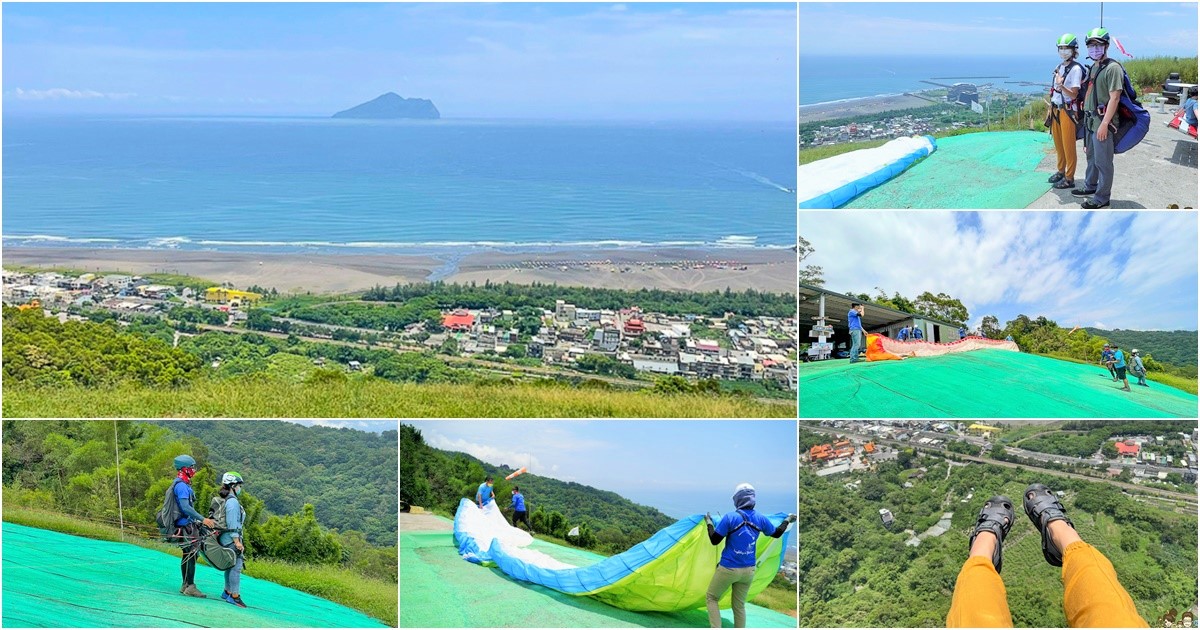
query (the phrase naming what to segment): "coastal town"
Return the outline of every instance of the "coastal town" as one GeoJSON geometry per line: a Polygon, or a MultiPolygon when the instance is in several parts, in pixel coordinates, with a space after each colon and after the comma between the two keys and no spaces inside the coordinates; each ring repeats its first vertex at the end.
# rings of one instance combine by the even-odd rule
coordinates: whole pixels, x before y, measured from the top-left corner
{"type": "MultiPolygon", "coordinates": [[[[545,367],[590,371],[628,378],[662,376],[756,382],[782,391],[795,391],[797,380],[795,360],[797,344],[795,318],[727,316],[716,318],[650,312],[633,305],[618,309],[586,309],[559,299],[552,309],[537,309],[535,325],[529,325],[530,314],[503,309],[445,309],[435,321],[421,320],[395,330],[358,328],[272,315],[269,309],[254,309],[265,300],[264,290],[248,291],[225,286],[188,286],[151,277],[117,274],[67,274],[50,271],[3,270],[3,303],[23,309],[38,308],[63,321],[89,319],[89,313],[104,311],[119,322],[144,317],[165,318],[175,308],[202,309],[207,327],[228,332],[263,332],[319,340],[362,343],[404,351],[423,351],[455,356],[533,361],[545,367]]],[[[367,371],[371,367],[352,360],[344,367],[349,371],[367,371]]]]}
{"type": "Polygon", "coordinates": [[[827,420],[803,422],[807,426],[830,435],[828,443],[814,445],[800,455],[801,465],[822,477],[869,469],[878,462],[896,459],[899,449],[912,448],[932,453],[947,452],[976,457],[1002,456],[1005,461],[1018,460],[1028,465],[1067,470],[1089,470],[1099,475],[1133,483],[1155,483],[1176,480],[1180,483],[1195,483],[1197,479],[1197,446],[1200,429],[1194,429],[1189,433],[1173,433],[1114,435],[1106,440],[1106,445],[1087,457],[1047,453],[999,443],[996,437],[1006,430],[1000,421],[991,424],[916,420],[827,420]]]}

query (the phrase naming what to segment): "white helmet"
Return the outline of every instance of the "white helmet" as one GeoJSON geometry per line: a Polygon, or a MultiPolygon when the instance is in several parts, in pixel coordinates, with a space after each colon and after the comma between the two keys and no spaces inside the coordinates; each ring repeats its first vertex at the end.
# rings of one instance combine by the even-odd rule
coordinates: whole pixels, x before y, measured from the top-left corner
{"type": "Polygon", "coordinates": [[[245,483],[243,479],[239,473],[232,471],[223,474],[221,481],[222,485],[230,486],[232,485],[245,483]]]}

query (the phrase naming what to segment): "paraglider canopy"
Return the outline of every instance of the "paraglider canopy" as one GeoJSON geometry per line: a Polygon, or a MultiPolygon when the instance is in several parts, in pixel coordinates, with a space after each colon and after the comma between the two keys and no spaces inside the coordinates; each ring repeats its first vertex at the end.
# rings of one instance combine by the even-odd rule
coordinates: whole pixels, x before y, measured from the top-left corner
{"type": "Polygon", "coordinates": [[[577,526],[573,528],[567,533],[568,537],[575,537],[579,536],[579,527],[577,526]]]}

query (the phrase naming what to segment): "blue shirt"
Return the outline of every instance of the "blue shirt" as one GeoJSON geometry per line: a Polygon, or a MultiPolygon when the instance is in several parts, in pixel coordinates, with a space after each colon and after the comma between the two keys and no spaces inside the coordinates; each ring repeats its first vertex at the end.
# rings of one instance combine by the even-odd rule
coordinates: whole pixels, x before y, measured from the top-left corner
{"type": "Polygon", "coordinates": [[[201,521],[205,518],[194,509],[195,494],[189,483],[183,481],[179,479],[178,483],[174,483],[174,493],[180,509],[183,515],[177,519],[175,524],[178,526],[184,526],[193,521],[201,521]]]}
{"type": "Polygon", "coordinates": [[[1102,350],[1102,362],[1106,362],[1113,358],[1113,353],[1109,350],[1102,350]]]}
{"type": "MultiPolygon", "coordinates": [[[[227,499],[225,504],[226,516],[226,530],[240,530],[243,525],[243,509],[240,505],[235,495],[231,493],[227,499]]],[[[219,545],[227,546],[231,545],[233,540],[242,538],[240,532],[236,531],[225,531],[220,534],[218,538],[219,545]]]]}
{"type": "Polygon", "coordinates": [[[1197,104],[1197,100],[1193,98],[1188,98],[1183,105],[1185,119],[1188,125],[1193,126],[1197,126],[1197,116],[1196,112],[1197,104]]]}
{"type": "Polygon", "coordinates": [[[512,506],[513,510],[518,512],[522,512],[526,511],[523,495],[519,492],[512,495],[512,506]]]}
{"type": "Polygon", "coordinates": [[[1119,350],[1117,350],[1114,355],[1116,362],[1113,367],[1120,368],[1125,368],[1126,366],[1125,358],[1123,352],[1119,350]]]}
{"type": "Polygon", "coordinates": [[[757,539],[760,532],[769,535],[777,528],[764,516],[751,509],[725,514],[715,528],[716,533],[726,538],[719,565],[731,569],[754,567],[756,562],[755,554],[757,539]],[[748,523],[738,528],[744,522],[748,523]]]}
{"type": "Polygon", "coordinates": [[[923,339],[923,334],[921,328],[914,327],[912,330],[912,339],[923,339]]]}
{"type": "Polygon", "coordinates": [[[960,339],[965,338],[966,334],[966,332],[965,328],[961,328],[957,331],[960,337],[960,339]]]}
{"type": "Polygon", "coordinates": [[[901,341],[905,341],[908,336],[908,328],[902,328],[898,334],[897,339],[901,341]]]}
{"type": "Polygon", "coordinates": [[[848,314],[848,321],[850,330],[863,330],[861,323],[861,316],[855,309],[851,309],[848,314]]]}
{"type": "Polygon", "coordinates": [[[493,492],[492,488],[488,486],[485,481],[478,489],[477,496],[480,500],[480,503],[484,506],[488,505],[493,499],[493,492]]]}

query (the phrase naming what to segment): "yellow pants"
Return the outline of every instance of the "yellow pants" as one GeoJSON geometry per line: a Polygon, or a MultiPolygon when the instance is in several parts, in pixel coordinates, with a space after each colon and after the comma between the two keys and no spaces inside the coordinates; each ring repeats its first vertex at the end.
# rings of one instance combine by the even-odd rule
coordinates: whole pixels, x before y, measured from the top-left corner
{"type": "MultiPolygon", "coordinates": [[[[1099,552],[1085,542],[1080,541],[1068,545],[1063,555],[1062,577],[1064,585],[1063,605],[1069,627],[1148,627],[1148,623],[1140,617],[1133,602],[1118,580],[1111,563],[1099,552]]],[[[1002,579],[988,558],[975,556],[968,558],[957,578],[951,606],[946,623],[947,627],[1013,627],[1002,579]]]]}
{"type": "Polygon", "coordinates": [[[1051,131],[1057,156],[1057,164],[1056,171],[1064,174],[1066,180],[1073,182],[1077,164],[1077,153],[1076,126],[1074,121],[1066,110],[1057,109],[1052,112],[1051,123],[1051,131]]]}

